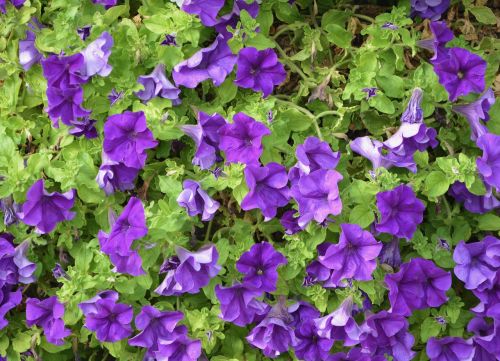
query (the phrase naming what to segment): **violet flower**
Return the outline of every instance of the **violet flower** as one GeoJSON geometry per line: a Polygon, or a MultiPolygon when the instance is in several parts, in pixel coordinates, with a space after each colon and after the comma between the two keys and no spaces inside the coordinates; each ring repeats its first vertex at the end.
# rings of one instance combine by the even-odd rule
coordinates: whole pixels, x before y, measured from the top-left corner
{"type": "Polygon", "coordinates": [[[55,128],[59,128],[59,119],[66,125],[71,126],[75,124],[78,118],[83,117],[88,117],[92,112],[82,107],[83,99],[83,89],[79,87],[66,88],[48,87],[46,92],[48,105],[47,112],[55,128]]]}
{"type": "Polygon", "coordinates": [[[235,0],[233,3],[233,7],[231,12],[220,17],[216,25],[215,26],[215,30],[222,36],[226,39],[232,38],[232,33],[227,28],[235,29],[240,19],[241,10],[245,10],[251,17],[255,19],[259,12],[259,6],[258,2],[254,0],[251,2],[244,0],[235,0]]]}
{"type": "Polygon", "coordinates": [[[178,205],[186,209],[189,216],[201,215],[202,221],[210,221],[214,216],[220,205],[219,202],[212,199],[205,190],[203,190],[198,182],[188,179],[183,182],[183,190],[179,195],[177,199],[178,205]]]}
{"type": "Polygon", "coordinates": [[[36,36],[35,31],[39,31],[43,26],[38,20],[34,18],[28,25],[29,29],[26,31],[26,35],[24,39],[19,41],[19,61],[24,70],[27,71],[34,65],[40,62],[42,55],[38,50],[35,45],[36,36]]]}
{"type": "Polygon", "coordinates": [[[395,237],[389,242],[384,243],[381,251],[379,257],[380,263],[389,265],[394,269],[399,268],[401,264],[401,257],[399,245],[399,238],[395,237]]]}
{"type": "Polygon", "coordinates": [[[200,19],[202,24],[209,27],[214,25],[218,23],[217,17],[218,13],[224,5],[224,0],[184,0],[182,4],[181,9],[186,12],[193,15],[198,15],[200,19]]]}
{"type": "Polygon", "coordinates": [[[220,139],[219,131],[227,122],[222,116],[216,113],[209,115],[206,113],[200,111],[198,114],[198,125],[185,125],[181,126],[182,131],[188,135],[195,143],[196,147],[196,151],[192,161],[193,164],[198,166],[203,170],[211,168],[216,162],[221,160],[219,143],[220,139]]]}
{"type": "Polygon", "coordinates": [[[160,45],[168,46],[173,45],[173,46],[177,46],[176,37],[176,35],[174,34],[166,34],[164,39],[161,43],[160,45]]]}
{"type": "Polygon", "coordinates": [[[471,339],[467,340],[457,337],[446,337],[439,339],[432,337],[427,341],[426,350],[427,355],[431,361],[472,361],[474,354],[474,348],[471,339]]]}
{"type": "Polygon", "coordinates": [[[82,75],[89,77],[93,76],[97,74],[100,76],[105,77],[109,75],[112,70],[112,66],[108,64],[108,60],[111,54],[111,49],[114,43],[112,36],[107,32],[103,32],[99,37],[88,45],[81,53],[84,58],[84,66],[82,69],[82,75]]]}
{"type": "Polygon", "coordinates": [[[475,352],[473,360],[495,360],[500,358],[500,344],[497,339],[500,335],[500,306],[497,304],[490,309],[485,315],[493,320],[488,323],[485,317],[476,317],[469,321],[467,328],[467,331],[474,333],[474,335],[472,339],[475,347],[475,352]]]}
{"type": "Polygon", "coordinates": [[[445,47],[447,43],[453,40],[454,36],[453,32],[449,29],[445,21],[431,21],[429,25],[431,31],[433,36],[428,39],[424,39],[417,42],[417,45],[428,50],[432,51],[434,54],[430,60],[434,63],[438,62],[445,59],[448,54],[448,49],[445,47]]]}
{"type": "Polygon", "coordinates": [[[318,336],[318,330],[312,319],[307,322],[302,323],[299,327],[295,329],[295,335],[297,339],[297,344],[294,348],[295,354],[300,360],[309,361],[330,361],[330,351],[334,343],[333,339],[318,336]]]}
{"type": "Polygon", "coordinates": [[[398,30],[399,28],[398,26],[390,22],[388,22],[384,23],[381,27],[383,29],[394,30],[398,30]]]}
{"type": "Polygon", "coordinates": [[[316,137],[310,136],[305,139],[304,143],[298,146],[296,150],[297,166],[304,175],[320,169],[334,169],[337,165],[340,159],[340,152],[333,152],[327,142],[323,141],[316,137]]]}
{"type": "Polygon", "coordinates": [[[70,129],[68,133],[77,137],[85,136],[88,139],[95,139],[98,135],[96,127],[95,129],[95,124],[97,121],[87,116],[85,116],[81,121],[75,120],[71,121],[72,128],[70,129]]]}
{"type": "Polygon", "coordinates": [[[90,36],[91,29],[92,27],[91,25],[87,25],[77,29],[77,33],[83,42],[84,41],[90,36]]]}
{"type": "Polygon", "coordinates": [[[485,195],[479,196],[472,193],[468,190],[465,184],[457,181],[458,182],[453,183],[448,192],[457,202],[462,203],[465,209],[472,213],[483,214],[488,212],[494,209],[500,208],[500,201],[492,194],[492,190],[491,186],[486,186],[487,191],[485,195]]]}
{"type": "Polygon", "coordinates": [[[177,338],[173,341],[160,341],[161,346],[158,351],[154,353],[155,355],[155,359],[160,361],[195,361],[199,360],[202,353],[202,346],[200,340],[193,340],[186,336],[188,330],[183,326],[179,326],[179,330],[178,333],[184,335],[177,338]]]}
{"type": "Polygon", "coordinates": [[[140,169],[144,167],[147,156],[146,150],[156,147],[158,143],[154,138],[146,123],[146,118],[143,112],[135,112],[125,111],[124,113],[111,115],[104,125],[104,136],[103,149],[111,160],[122,163],[128,167],[140,169]]]}
{"type": "Polygon", "coordinates": [[[35,325],[42,327],[44,331],[44,334],[48,342],[58,346],[64,344],[63,339],[71,334],[70,330],[66,328],[63,319],[65,308],[63,304],[59,302],[56,296],[53,296],[43,300],[41,300],[34,298],[28,298],[26,302],[26,323],[29,328],[35,325]]]}
{"type": "Polygon", "coordinates": [[[289,306],[287,310],[289,314],[292,318],[290,325],[295,328],[297,328],[301,325],[310,321],[313,319],[317,318],[322,314],[314,306],[307,302],[303,301],[299,301],[289,306]]]}
{"type": "Polygon", "coordinates": [[[449,8],[450,4],[450,0],[410,0],[411,8],[411,17],[419,16],[425,19],[438,20],[445,11],[449,8]]]}
{"type": "Polygon", "coordinates": [[[108,101],[109,99],[110,103],[111,106],[118,102],[118,101],[123,97],[124,93],[123,91],[117,92],[115,88],[114,87],[108,96],[108,101]]]}
{"type": "Polygon", "coordinates": [[[366,93],[366,100],[367,100],[375,96],[376,96],[377,90],[379,90],[375,87],[366,87],[368,88],[363,88],[362,91],[366,93]]]}
{"type": "Polygon", "coordinates": [[[287,74],[283,66],[279,61],[277,56],[273,49],[258,50],[252,47],[241,49],[238,55],[236,79],[235,84],[241,88],[251,89],[257,92],[262,91],[264,98],[268,97],[273,91],[274,86],[281,84],[285,81],[287,74]]]}
{"type": "Polygon", "coordinates": [[[285,206],[289,203],[289,197],[288,178],[285,167],[277,163],[272,162],[262,166],[247,165],[244,171],[246,183],[249,189],[248,194],[243,199],[241,203],[241,208],[246,211],[254,209],[260,209],[266,220],[270,220],[276,216],[277,208],[285,206]]]}
{"type": "Polygon", "coordinates": [[[4,223],[7,227],[13,224],[17,224],[19,220],[18,214],[22,209],[21,205],[16,203],[11,196],[5,197],[7,198],[0,199],[0,209],[4,214],[4,223]]]}
{"type": "Polygon", "coordinates": [[[96,181],[101,189],[109,196],[117,190],[124,191],[134,189],[135,185],[135,180],[140,170],[140,169],[129,167],[123,163],[112,161],[103,151],[102,156],[102,163],[97,174],[96,181]]]}
{"type": "Polygon", "coordinates": [[[165,67],[162,63],[156,66],[151,74],[139,76],[138,83],[143,85],[144,89],[135,93],[136,96],[143,101],[146,102],[158,96],[171,100],[173,105],[179,105],[181,102],[179,95],[181,91],[168,80],[165,74],[165,67]]]}
{"type": "Polygon", "coordinates": [[[211,79],[215,86],[220,86],[224,81],[229,73],[233,70],[237,57],[233,53],[221,35],[220,34],[209,47],[201,49],[190,58],[176,65],[173,70],[172,74],[175,84],[178,86],[182,85],[188,88],[194,88],[204,80],[211,79]]]}
{"type": "Polygon", "coordinates": [[[102,5],[107,9],[108,9],[116,5],[118,1],[119,0],[93,0],[91,1],[95,4],[99,4],[102,5]]]}
{"type": "Polygon", "coordinates": [[[82,84],[86,82],[86,78],[82,75],[82,71],[85,61],[83,55],[79,53],[69,56],[63,56],[51,55],[41,61],[42,68],[44,76],[47,80],[48,87],[62,89],[78,87],[82,84]]]}
{"type": "Polygon", "coordinates": [[[453,106],[451,110],[463,116],[468,120],[471,130],[471,140],[476,141],[481,136],[488,133],[488,129],[483,122],[487,122],[490,118],[489,111],[495,102],[495,96],[492,89],[488,88],[484,94],[474,102],[467,104],[453,106]]]}
{"type": "MultiPolygon", "coordinates": [[[[11,4],[18,9],[22,7],[24,5],[25,1],[26,0],[10,0],[11,4]]],[[[1,0],[0,3],[0,12],[5,14],[6,12],[6,1],[8,0],[1,0]]]]}
{"type": "Polygon", "coordinates": [[[50,193],[45,190],[43,179],[39,179],[31,186],[26,195],[26,201],[22,207],[22,212],[18,213],[19,218],[27,225],[36,226],[36,233],[49,233],[56,227],[57,223],[67,220],[72,220],[76,214],[70,211],[74,204],[76,192],[73,190],[63,193],[54,192],[50,193]]]}
{"type": "Polygon", "coordinates": [[[488,133],[479,137],[476,144],[483,152],[482,158],[477,158],[476,162],[479,174],[481,175],[485,183],[490,186],[493,187],[498,191],[500,191],[500,136],[494,134],[488,133]]]}
{"type": "Polygon", "coordinates": [[[298,224],[298,217],[295,217],[296,211],[294,210],[289,210],[285,212],[284,212],[281,218],[280,217],[280,222],[283,227],[285,230],[285,234],[290,235],[296,234],[297,233],[301,231],[302,229],[298,224]]]}
{"type": "Polygon", "coordinates": [[[8,312],[16,307],[21,304],[22,300],[22,294],[21,290],[13,290],[14,286],[9,285],[5,285],[0,288],[0,330],[1,330],[8,326],[9,322],[5,317],[8,312]]]}
{"type": "Polygon", "coordinates": [[[263,151],[262,140],[263,137],[272,133],[267,126],[257,121],[251,117],[241,112],[236,114],[233,117],[234,122],[226,124],[219,129],[220,140],[219,147],[225,153],[226,161],[232,163],[257,164],[260,157],[263,151]]]}

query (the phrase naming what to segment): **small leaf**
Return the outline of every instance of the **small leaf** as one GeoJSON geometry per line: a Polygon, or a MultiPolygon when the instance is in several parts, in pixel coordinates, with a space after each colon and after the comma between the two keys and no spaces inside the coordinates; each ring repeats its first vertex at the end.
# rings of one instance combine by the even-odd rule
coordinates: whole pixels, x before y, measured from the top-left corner
{"type": "Polygon", "coordinates": [[[342,27],[336,24],[328,24],[325,29],[327,33],[326,38],[332,43],[342,48],[349,48],[351,45],[352,37],[352,33],[351,33],[342,27]]]}
{"type": "Polygon", "coordinates": [[[469,8],[469,9],[480,23],[493,25],[496,24],[497,20],[495,15],[491,9],[485,6],[476,6],[469,8]]]}

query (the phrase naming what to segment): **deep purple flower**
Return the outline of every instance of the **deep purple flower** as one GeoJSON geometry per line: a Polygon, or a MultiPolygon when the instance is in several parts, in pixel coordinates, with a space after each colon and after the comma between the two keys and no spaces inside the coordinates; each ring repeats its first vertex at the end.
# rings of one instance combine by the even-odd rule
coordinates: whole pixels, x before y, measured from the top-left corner
{"type": "Polygon", "coordinates": [[[362,327],[365,331],[361,336],[361,346],[367,350],[372,356],[382,356],[385,354],[391,355],[395,361],[407,361],[412,360],[415,354],[411,349],[414,343],[414,338],[408,330],[409,325],[407,320],[403,316],[390,313],[384,310],[369,316],[362,327]]]}
{"type": "Polygon", "coordinates": [[[83,89],[79,87],[64,88],[48,87],[46,92],[48,104],[47,112],[55,128],[59,128],[59,119],[66,125],[71,126],[81,117],[87,117],[90,115],[91,111],[82,107],[83,99],[83,89]]]}
{"type": "Polygon", "coordinates": [[[500,136],[494,134],[488,133],[479,137],[476,144],[483,152],[482,158],[477,158],[476,162],[478,170],[485,183],[493,187],[498,191],[500,191],[500,136]]]}
{"type": "Polygon", "coordinates": [[[313,319],[317,318],[322,314],[316,308],[307,302],[303,301],[299,301],[294,303],[287,308],[288,313],[292,318],[290,325],[295,328],[298,328],[302,324],[308,322],[313,319]]]}
{"type": "Polygon", "coordinates": [[[398,268],[401,264],[401,257],[399,245],[399,238],[394,237],[390,242],[384,243],[381,251],[379,257],[380,263],[389,265],[394,269],[398,268]]]}
{"type": "Polygon", "coordinates": [[[457,181],[458,182],[453,183],[448,192],[456,201],[463,204],[465,209],[472,213],[483,214],[500,207],[500,201],[493,195],[492,190],[490,186],[486,186],[487,191],[485,195],[479,196],[472,193],[468,190],[465,184],[457,181]]]}
{"type": "Polygon", "coordinates": [[[419,88],[415,88],[413,91],[407,106],[401,117],[401,123],[423,123],[423,111],[421,105],[423,97],[423,91],[419,88]]]}
{"type": "Polygon", "coordinates": [[[220,285],[216,285],[215,289],[215,293],[220,303],[221,314],[220,317],[225,321],[230,322],[242,327],[254,322],[263,315],[267,314],[270,307],[255,298],[262,295],[262,291],[249,288],[242,284],[235,284],[230,287],[223,287],[220,285]]]}
{"type": "Polygon", "coordinates": [[[227,76],[233,69],[237,57],[233,53],[221,35],[219,35],[213,43],[209,47],[201,49],[190,58],[176,65],[173,70],[172,74],[175,84],[178,86],[182,85],[188,88],[194,88],[204,80],[211,79],[215,86],[219,86],[223,83],[227,76]]]}
{"type": "Polygon", "coordinates": [[[26,302],[26,322],[29,328],[35,325],[42,327],[46,338],[48,342],[56,345],[60,345],[64,344],[63,339],[71,334],[70,330],[66,328],[63,319],[65,308],[63,304],[59,302],[56,296],[53,296],[43,300],[41,300],[34,298],[28,298],[26,302]]]}
{"type": "Polygon", "coordinates": [[[309,320],[309,321],[302,323],[299,327],[295,329],[295,333],[297,340],[297,344],[294,348],[296,356],[300,359],[306,361],[322,361],[329,360],[330,351],[334,343],[333,339],[318,336],[318,330],[313,320],[309,320]]]}
{"type": "Polygon", "coordinates": [[[176,37],[176,35],[174,34],[166,34],[164,39],[161,43],[161,45],[170,46],[170,45],[177,46],[176,37]]]}
{"type": "Polygon", "coordinates": [[[296,150],[297,166],[303,174],[307,174],[320,169],[334,169],[337,165],[340,159],[340,152],[333,152],[327,142],[322,141],[316,137],[311,136],[305,139],[304,143],[298,146],[296,150]]]}
{"type": "Polygon", "coordinates": [[[211,168],[216,162],[221,160],[219,144],[220,140],[219,130],[228,122],[220,115],[216,113],[209,115],[201,111],[198,114],[198,124],[194,125],[183,125],[181,128],[188,136],[192,138],[196,146],[196,152],[193,158],[192,163],[199,166],[202,170],[211,168]]]}
{"type": "Polygon", "coordinates": [[[366,93],[366,100],[367,100],[375,96],[376,96],[377,90],[379,90],[375,87],[366,87],[368,88],[363,88],[362,91],[366,93]]]}
{"type": "Polygon", "coordinates": [[[39,63],[42,58],[41,54],[38,50],[35,45],[36,36],[34,31],[40,30],[43,26],[34,18],[31,23],[28,24],[29,28],[31,28],[26,31],[26,35],[24,39],[19,41],[19,61],[21,65],[25,71],[29,70],[33,65],[39,63]]]}
{"type": "Polygon", "coordinates": [[[146,123],[146,118],[143,112],[135,112],[125,111],[124,113],[111,115],[104,125],[104,136],[103,149],[111,160],[124,163],[126,166],[134,168],[142,168],[145,164],[147,156],[146,150],[155,147],[158,143],[154,138],[146,123]]]}
{"type": "Polygon", "coordinates": [[[489,323],[485,317],[476,317],[471,320],[467,326],[467,330],[474,333],[473,340],[475,348],[475,354],[473,360],[485,361],[490,360],[495,360],[500,358],[500,344],[498,341],[500,334],[500,306],[498,303],[487,312],[486,316],[492,319],[489,323]]]}
{"type": "Polygon", "coordinates": [[[52,273],[54,277],[54,278],[58,279],[61,278],[70,279],[70,277],[59,263],[56,263],[53,269],[52,268],[52,273]]]}
{"type": "Polygon", "coordinates": [[[224,0],[184,0],[181,9],[186,12],[193,15],[198,15],[200,19],[202,24],[206,26],[214,26],[217,22],[217,17],[218,13],[224,5],[224,0]]]}
{"type": "Polygon", "coordinates": [[[123,97],[124,93],[123,91],[117,92],[115,88],[114,87],[108,96],[108,99],[110,102],[111,107],[113,105],[117,102],[123,97]]]}
{"type": "Polygon", "coordinates": [[[399,28],[398,26],[390,22],[388,22],[384,23],[381,27],[383,29],[394,30],[398,30],[399,28]]]}
{"type": "Polygon", "coordinates": [[[266,242],[261,242],[263,243],[254,244],[249,251],[242,254],[236,263],[236,267],[239,272],[245,275],[243,279],[244,284],[248,286],[253,287],[262,291],[270,292],[275,291],[278,278],[277,268],[281,265],[286,264],[287,260],[282,253],[276,251],[270,243],[266,242]]]}
{"type": "Polygon", "coordinates": [[[106,10],[107,9],[111,7],[116,5],[118,1],[119,0],[93,0],[91,1],[95,4],[99,4],[105,6],[106,10]]]}
{"type": "Polygon", "coordinates": [[[123,191],[134,189],[135,185],[135,180],[140,170],[140,169],[129,167],[123,163],[112,161],[103,151],[102,156],[102,163],[97,174],[96,181],[101,189],[108,195],[113,193],[118,190],[123,191]]]}
{"type": "Polygon", "coordinates": [[[92,298],[85,301],[81,302],[78,306],[81,310],[84,316],[88,314],[97,312],[96,302],[100,300],[107,299],[112,300],[116,302],[119,298],[118,292],[111,290],[106,290],[98,293],[92,298]]]}
{"type": "MultiPolygon", "coordinates": [[[[22,7],[25,2],[25,0],[12,0],[10,1],[12,5],[19,9],[21,7],[22,7]]],[[[8,0],[1,0],[0,3],[0,12],[2,13],[6,13],[6,1],[8,0]]]]}
{"type": "MultiPolygon", "coordinates": [[[[493,282],[489,282],[485,283],[480,287],[476,289],[472,290],[472,292],[481,302],[471,310],[479,315],[484,315],[498,304],[500,304],[500,271],[497,271],[493,282]]],[[[497,253],[493,254],[489,253],[489,257],[498,257],[498,249],[493,248],[497,253]]]]}
{"type": "Polygon", "coordinates": [[[389,298],[391,305],[391,312],[405,316],[410,316],[413,310],[423,309],[430,307],[438,307],[447,301],[446,292],[451,286],[451,274],[436,266],[431,260],[427,260],[420,258],[413,258],[411,261],[402,265],[399,272],[385,275],[385,282],[389,290],[389,298]]]}
{"type": "Polygon", "coordinates": [[[484,91],[485,87],[485,75],[487,64],[481,57],[465,49],[455,47],[448,50],[447,56],[434,64],[434,69],[439,78],[440,84],[444,86],[449,95],[449,100],[453,102],[457,100],[459,96],[465,96],[473,92],[480,93],[484,91]]]}
{"type": "Polygon", "coordinates": [[[244,171],[246,183],[249,189],[248,193],[243,199],[241,203],[241,208],[247,211],[253,209],[260,209],[266,220],[276,217],[277,208],[288,205],[289,197],[288,178],[285,167],[277,163],[272,162],[262,166],[247,165],[244,171]]]}
{"type": "Polygon", "coordinates": [[[88,45],[81,53],[84,58],[84,66],[82,69],[82,75],[89,77],[93,76],[97,74],[103,77],[108,76],[112,70],[112,66],[108,64],[108,60],[111,54],[111,49],[114,43],[112,36],[107,32],[103,32],[99,37],[88,45]]]}
{"type": "Polygon", "coordinates": [[[472,361],[474,354],[474,348],[471,339],[467,340],[457,337],[446,337],[439,339],[432,337],[427,341],[426,350],[427,355],[431,361],[472,361]]]}
{"type": "Polygon", "coordinates": [[[356,224],[341,224],[341,232],[338,244],[330,244],[323,255],[318,257],[320,263],[329,269],[333,270],[329,280],[325,286],[333,287],[341,285],[343,280],[350,279],[365,281],[372,279],[372,274],[377,266],[376,259],[382,248],[382,244],[375,239],[372,234],[364,230],[356,224]]]}
{"type": "Polygon", "coordinates": [[[173,341],[179,337],[174,331],[179,321],[183,319],[183,313],[179,311],[172,312],[166,311],[163,312],[151,306],[143,306],[141,312],[136,316],[135,321],[136,328],[141,331],[141,332],[129,340],[128,344],[132,346],[147,348],[147,355],[154,357],[154,352],[159,351],[161,342],[166,341],[173,341]]]}
{"type": "Polygon", "coordinates": [[[211,279],[217,275],[222,267],[217,264],[219,256],[217,249],[214,244],[209,244],[202,247],[197,252],[191,252],[179,246],[175,247],[177,257],[173,263],[171,259],[167,259],[167,265],[162,265],[161,272],[167,272],[164,280],[154,292],[164,296],[180,295],[186,293],[194,294],[198,293],[200,289],[208,285],[211,279]]]}
{"type": "Polygon", "coordinates": [[[416,230],[418,225],[422,222],[425,208],[424,203],[416,197],[412,189],[406,185],[403,184],[391,190],[378,193],[376,197],[377,201],[377,207],[380,213],[381,217],[379,221],[375,226],[377,231],[391,234],[400,238],[404,238],[411,239],[416,230]]]}
{"type": "Polygon", "coordinates": [[[181,91],[168,80],[165,74],[165,66],[162,64],[158,64],[151,74],[139,76],[138,83],[143,85],[144,89],[135,93],[136,96],[143,101],[146,102],[158,96],[171,100],[173,105],[179,105],[181,102],[179,95],[181,91]]]}
{"type": "Polygon", "coordinates": [[[186,336],[188,330],[183,326],[179,326],[180,331],[176,332],[184,335],[177,338],[173,341],[160,341],[161,345],[159,351],[155,352],[155,360],[162,361],[196,361],[200,358],[202,351],[201,341],[191,339],[186,336]]]}
{"type": "Polygon", "coordinates": [[[496,276],[496,272],[500,265],[500,258],[490,256],[500,249],[500,240],[492,236],[487,236],[482,241],[469,243],[459,242],[454,251],[453,258],[456,264],[454,272],[458,279],[465,283],[465,288],[473,290],[483,285],[488,285],[493,282],[496,276]]]}
{"type": "Polygon", "coordinates": [[[0,330],[4,329],[8,325],[8,321],[5,317],[8,312],[16,307],[21,304],[22,300],[22,294],[21,290],[13,290],[14,286],[9,285],[5,285],[0,288],[0,330]]]}
{"type": "Polygon", "coordinates": [[[0,199],[0,209],[4,214],[4,222],[5,226],[9,226],[13,224],[17,224],[19,220],[18,214],[22,209],[21,205],[16,203],[11,196],[5,197],[7,198],[0,199]]]}
{"type": "Polygon", "coordinates": [[[253,1],[249,3],[247,0],[234,0],[233,7],[231,12],[220,17],[214,29],[226,39],[229,39],[233,35],[228,31],[228,27],[235,29],[237,25],[240,20],[240,14],[242,10],[247,11],[252,18],[256,18],[259,12],[259,5],[257,1],[253,1]]]}
{"type": "Polygon", "coordinates": [[[495,96],[492,89],[488,87],[488,90],[475,101],[469,104],[457,105],[453,106],[452,110],[463,116],[468,120],[471,130],[471,140],[475,141],[484,134],[488,133],[488,129],[483,122],[487,122],[490,118],[489,111],[495,102],[495,96]]]}
{"type": "Polygon", "coordinates": [[[90,36],[91,29],[92,27],[91,25],[87,25],[77,29],[77,33],[83,42],[84,41],[90,36]]]}
{"type": "Polygon", "coordinates": [[[98,340],[102,342],[116,342],[128,337],[132,334],[132,328],[130,324],[133,318],[133,307],[125,304],[117,303],[113,296],[113,298],[100,298],[93,303],[93,309],[87,309],[87,312],[83,311],[85,315],[85,327],[91,331],[94,331],[98,340]]]}
{"type": "Polygon", "coordinates": [[[44,179],[40,179],[31,186],[26,195],[26,201],[22,207],[22,211],[18,214],[20,219],[27,225],[35,226],[38,233],[50,233],[56,227],[57,223],[74,218],[75,213],[70,211],[74,204],[76,194],[75,190],[71,190],[62,194],[57,192],[49,193],[44,188],[44,179]]]}
{"type": "Polygon", "coordinates": [[[251,89],[257,92],[262,90],[264,99],[273,92],[273,87],[280,84],[285,81],[287,74],[283,66],[279,61],[277,56],[273,49],[258,50],[252,47],[248,47],[240,50],[238,57],[235,84],[242,88],[251,89]]]}
{"type": "Polygon", "coordinates": [[[256,164],[263,151],[262,141],[262,137],[272,134],[268,127],[242,112],[235,114],[233,118],[234,122],[226,124],[219,129],[220,141],[219,148],[226,153],[226,161],[231,163],[256,164]]]}
{"type": "Polygon", "coordinates": [[[321,223],[325,221],[329,215],[337,215],[341,213],[342,208],[342,204],[338,187],[338,184],[343,178],[341,174],[334,170],[329,170],[321,169],[310,173],[310,174],[301,176],[299,180],[292,185],[291,190],[291,194],[298,204],[300,217],[298,223],[300,227],[305,228],[308,223],[314,219],[316,222],[321,223]]]}
{"type": "Polygon", "coordinates": [[[43,73],[44,77],[47,79],[48,87],[54,87],[52,88],[62,89],[78,87],[86,81],[86,77],[82,75],[82,70],[84,66],[84,58],[82,54],[78,53],[70,56],[63,56],[51,55],[47,58],[41,61],[43,73]]]}
{"type": "Polygon", "coordinates": [[[425,19],[438,20],[445,11],[449,8],[450,4],[450,0],[411,0],[411,17],[419,16],[425,19]]]}
{"type": "Polygon", "coordinates": [[[280,222],[284,229],[286,234],[291,235],[295,234],[301,231],[302,229],[298,224],[298,217],[295,217],[296,211],[292,210],[289,210],[285,212],[284,213],[280,219],[280,222]]]}
{"type": "Polygon", "coordinates": [[[89,118],[91,117],[86,116],[81,121],[75,120],[71,122],[72,127],[69,131],[69,134],[79,137],[84,136],[88,139],[95,139],[98,135],[97,130],[95,127],[96,120],[89,118]]]}
{"type": "Polygon", "coordinates": [[[417,42],[417,45],[430,51],[434,53],[433,57],[431,58],[431,62],[435,63],[445,59],[444,58],[448,55],[448,50],[445,46],[449,41],[453,40],[454,36],[453,32],[449,29],[445,21],[431,21],[429,26],[433,36],[428,39],[424,39],[417,42]]]}
{"type": "Polygon", "coordinates": [[[198,182],[188,179],[183,182],[183,190],[179,195],[177,199],[178,205],[186,209],[188,213],[188,215],[192,217],[200,214],[203,221],[208,221],[213,218],[220,205],[219,202],[214,200],[203,190],[198,182]]]}

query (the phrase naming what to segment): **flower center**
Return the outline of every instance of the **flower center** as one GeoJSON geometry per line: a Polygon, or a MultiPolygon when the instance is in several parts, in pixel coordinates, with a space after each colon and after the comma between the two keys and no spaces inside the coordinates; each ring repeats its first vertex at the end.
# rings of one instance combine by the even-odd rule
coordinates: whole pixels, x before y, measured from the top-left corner
{"type": "Polygon", "coordinates": [[[465,75],[463,71],[459,71],[457,74],[457,76],[459,79],[463,79],[465,75]]]}

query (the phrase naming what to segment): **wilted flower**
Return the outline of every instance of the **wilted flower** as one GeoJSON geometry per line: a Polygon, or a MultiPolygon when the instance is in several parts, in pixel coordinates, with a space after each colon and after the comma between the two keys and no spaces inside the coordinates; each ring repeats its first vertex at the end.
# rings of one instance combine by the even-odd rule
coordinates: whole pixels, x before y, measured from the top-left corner
{"type": "Polygon", "coordinates": [[[40,30],[43,26],[35,17],[28,25],[29,29],[26,31],[26,35],[24,39],[19,41],[19,61],[21,65],[25,71],[29,70],[33,65],[39,63],[42,58],[41,54],[38,50],[35,45],[36,36],[34,31],[40,30]]]}
{"type": "Polygon", "coordinates": [[[500,191],[500,136],[494,134],[488,133],[479,137],[476,144],[483,152],[482,158],[477,158],[476,162],[478,170],[485,183],[493,187],[498,191],[500,191]]]}
{"type": "Polygon", "coordinates": [[[92,26],[91,25],[87,25],[77,29],[77,33],[81,39],[81,40],[85,41],[90,35],[91,30],[92,26]]]}
{"type": "Polygon", "coordinates": [[[213,218],[220,205],[220,203],[214,200],[203,190],[198,182],[188,179],[183,182],[183,191],[179,195],[177,199],[178,206],[185,208],[191,217],[200,214],[203,221],[208,221],[213,218]]]}
{"type": "Polygon", "coordinates": [[[107,32],[103,32],[99,37],[88,45],[81,53],[84,58],[84,66],[82,69],[82,75],[89,77],[93,76],[97,74],[103,77],[108,76],[112,70],[112,66],[108,64],[108,60],[111,54],[111,49],[114,42],[112,36],[107,32]]]}
{"type": "Polygon", "coordinates": [[[56,345],[60,345],[64,344],[63,339],[71,334],[70,330],[66,328],[63,319],[65,308],[63,304],[59,302],[56,296],[53,296],[43,300],[41,300],[34,298],[28,298],[26,302],[26,322],[29,327],[36,325],[42,327],[46,338],[48,342],[56,345]]]}
{"type": "Polygon", "coordinates": [[[166,34],[164,39],[161,43],[161,45],[170,46],[170,45],[177,46],[176,37],[176,35],[174,34],[166,34]]]}
{"type": "Polygon", "coordinates": [[[70,279],[69,275],[68,275],[59,263],[56,263],[53,269],[52,270],[53,277],[57,279],[62,278],[70,279]]]}
{"type": "Polygon", "coordinates": [[[492,89],[488,88],[486,92],[479,98],[475,101],[469,104],[457,105],[453,106],[452,110],[462,115],[468,120],[471,130],[471,140],[475,141],[484,134],[488,133],[488,128],[482,123],[488,121],[490,117],[488,112],[495,102],[495,96],[492,89]]]}
{"type": "Polygon", "coordinates": [[[156,66],[151,74],[139,76],[138,83],[143,85],[144,89],[135,93],[136,96],[143,101],[146,102],[158,96],[171,100],[173,105],[179,105],[181,102],[179,95],[181,91],[168,80],[165,74],[165,67],[162,63],[156,66]]]}
{"type": "Polygon", "coordinates": [[[198,15],[200,19],[202,24],[206,26],[214,26],[217,22],[217,17],[218,13],[224,5],[224,0],[184,0],[182,4],[181,9],[186,12],[193,15],[198,15]]]}
{"type": "Polygon", "coordinates": [[[445,11],[449,8],[450,4],[450,0],[411,0],[411,17],[419,16],[425,19],[438,20],[445,11]]]}
{"type": "Polygon", "coordinates": [[[113,88],[111,92],[108,96],[108,99],[110,102],[111,107],[113,105],[119,100],[123,97],[124,93],[123,91],[117,92],[115,88],[113,88]]]}
{"type": "Polygon", "coordinates": [[[295,217],[296,211],[294,210],[289,210],[285,212],[284,212],[281,218],[280,217],[280,222],[284,229],[285,229],[285,233],[289,235],[292,235],[301,231],[302,229],[298,224],[298,217],[295,217]]]}
{"type": "Polygon", "coordinates": [[[401,256],[399,246],[399,240],[397,237],[393,237],[393,238],[390,242],[384,243],[381,251],[379,257],[380,263],[390,265],[393,269],[398,268],[401,264],[401,256]]]}
{"type": "Polygon", "coordinates": [[[439,339],[432,337],[427,341],[426,350],[427,355],[431,361],[472,361],[474,354],[474,348],[471,339],[467,340],[457,337],[446,337],[439,339]]]}
{"type": "Polygon", "coordinates": [[[492,190],[491,186],[486,186],[487,191],[485,195],[479,196],[472,193],[468,190],[465,184],[457,181],[458,182],[453,183],[448,192],[456,201],[463,204],[465,209],[472,213],[483,214],[500,207],[500,201],[492,194],[492,190]]]}
{"type": "Polygon", "coordinates": [[[375,96],[378,89],[375,87],[366,87],[368,88],[363,88],[362,91],[366,93],[366,98],[367,100],[375,96]]]}
{"type": "Polygon", "coordinates": [[[16,203],[11,196],[5,197],[7,198],[0,199],[0,209],[4,214],[4,222],[5,226],[10,226],[10,225],[18,223],[19,219],[18,214],[22,209],[21,205],[16,203]]]}

